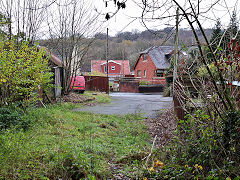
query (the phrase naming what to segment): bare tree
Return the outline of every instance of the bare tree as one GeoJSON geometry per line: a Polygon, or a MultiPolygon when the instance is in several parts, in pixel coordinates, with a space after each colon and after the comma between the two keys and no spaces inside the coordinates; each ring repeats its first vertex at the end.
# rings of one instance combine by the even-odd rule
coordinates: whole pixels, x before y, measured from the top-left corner
{"type": "Polygon", "coordinates": [[[90,1],[84,0],[73,0],[69,2],[68,0],[59,0],[54,4],[54,8],[48,10],[48,15],[48,20],[47,20],[49,33],[49,37],[52,43],[52,46],[55,51],[62,59],[65,68],[64,83],[64,88],[63,86],[64,93],[68,93],[70,88],[70,77],[75,76],[81,69],[82,64],[83,66],[83,61],[87,53],[89,48],[94,41],[93,35],[97,30],[100,27],[98,21],[99,14],[92,8],[90,1]]]}
{"type": "Polygon", "coordinates": [[[32,41],[36,41],[37,37],[42,30],[42,26],[44,21],[46,17],[46,10],[51,6],[54,1],[54,0],[49,2],[45,0],[41,1],[35,0],[1,0],[0,3],[0,11],[8,20],[8,35],[9,39],[11,39],[13,35],[19,35],[17,36],[32,41]]]}

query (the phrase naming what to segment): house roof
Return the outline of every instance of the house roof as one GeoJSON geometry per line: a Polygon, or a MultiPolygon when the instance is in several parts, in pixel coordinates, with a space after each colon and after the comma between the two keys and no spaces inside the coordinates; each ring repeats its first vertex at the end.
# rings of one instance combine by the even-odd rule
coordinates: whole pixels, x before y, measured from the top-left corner
{"type": "Polygon", "coordinates": [[[174,46],[153,46],[141,52],[140,51],[140,55],[134,67],[134,70],[139,59],[142,54],[149,54],[149,55],[153,61],[156,67],[156,68],[161,69],[165,69],[169,68],[170,64],[170,62],[166,55],[171,54],[174,52],[174,46]]]}
{"type": "MultiPolygon", "coordinates": [[[[121,65],[121,70],[122,74],[126,74],[124,75],[130,74],[130,71],[129,60],[109,60],[109,62],[114,62],[121,65]]],[[[101,72],[101,65],[105,64],[108,62],[105,60],[92,60],[91,63],[91,72],[96,71],[101,72]]]]}
{"type": "MultiPolygon", "coordinates": [[[[166,69],[170,67],[170,63],[169,56],[166,55],[171,55],[175,52],[174,51],[175,46],[153,46],[141,52],[140,53],[136,62],[134,66],[134,70],[135,69],[138,62],[142,54],[149,54],[150,57],[153,61],[157,69],[166,69]]],[[[181,51],[180,53],[181,55],[185,55],[186,53],[181,51]]],[[[180,47],[179,48],[180,50],[180,47]]]]}

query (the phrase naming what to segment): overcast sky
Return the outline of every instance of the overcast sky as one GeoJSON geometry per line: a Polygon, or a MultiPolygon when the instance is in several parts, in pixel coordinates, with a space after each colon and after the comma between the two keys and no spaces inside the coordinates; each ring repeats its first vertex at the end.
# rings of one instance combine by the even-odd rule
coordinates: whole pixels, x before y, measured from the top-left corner
{"type": "MultiPolygon", "coordinates": [[[[114,35],[120,32],[127,31],[135,31],[133,30],[141,31],[146,30],[140,18],[136,17],[141,17],[142,11],[141,4],[142,0],[127,0],[125,9],[121,9],[114,17],[109,20],[106,26],[109,28],[109,34],[114,35]]],[[[200,17],[202,24],[205,28],[210,28],[214,27],[216,18],[220,18],[222,24],[224,29],[228,25],[230,17],[234,8],[236,8],[238,21],[240,19],[239,15],[239,11],[240,7],[239,0],[220,0],[218,4],[212,7],[210,11],[206,14],[200,17]]],[[[175,18],[170,19],[159,20],[153,22],[145,21],[148,28],[155,29],[162,29],[168,26],[175,26],[175,18]]],[[[165,3],[167,4],[161,8],[160,11],[156,11],[154,15],[155,17],[159,16],[163,16],[170,15],[174,14],[176,9],[172,2],[166,3],[166,0],[158,0],[159,4],[161,5],[165,3]]],[[[98,0],[94,1],[94,5],[98,11],[104,14],[108,12],[113,12],[117,9],[114,6],[113,1],[109,0],[107,9],[105,6],[105,0],[98,0]]],[[[208,9],[216,0],[201,0],[201,7],[200,11],[204,11],[208,9]]],[[[180,28],[188,28],[188,24],[183,21],[180,24],[180,28]]],[[[182,6],[187,7],[185,0],[177,0],[182,6]]],[[[152,13],[146,14],[146,17],[152,17],[152,13]]],[[[191,0],[192,3],[196,3],[198,0],[191,0]]],[[[104,20],[104,15],[102,15],[101,19],[104,20]]],[[[150,3],[152,0],[149,0],[150,3]]]]}

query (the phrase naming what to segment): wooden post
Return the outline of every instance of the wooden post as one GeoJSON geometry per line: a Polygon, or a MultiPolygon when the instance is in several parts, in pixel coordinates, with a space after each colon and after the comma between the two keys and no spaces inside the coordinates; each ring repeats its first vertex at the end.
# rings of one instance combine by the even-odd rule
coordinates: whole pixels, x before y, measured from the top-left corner
{"type": "Polygon", "coordinates": [[[177,8],[176,13],[176,30],[175,39],[175,43],[174,58],[174,65],[173,80],[173,96],[175,96],[175,84],[177,73],[177,69],[178,53],[178,33],[179,17],[179,8],[177,8]]]}

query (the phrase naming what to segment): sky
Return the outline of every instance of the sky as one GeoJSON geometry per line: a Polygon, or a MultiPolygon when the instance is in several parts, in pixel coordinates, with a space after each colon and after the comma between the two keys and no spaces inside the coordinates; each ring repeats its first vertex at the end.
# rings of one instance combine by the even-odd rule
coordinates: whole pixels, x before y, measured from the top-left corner
{"type": "MultiPolygon", "coordinates": [[[[129,31],[143,31],[147,29],[144,27],[141,18],[142,11],[141,4],[142,0],[127,0],[125,9],[121,9],[114,17],[112,17],[104,27],[109,27],[109,34],[113,36],[120,32],[129,31]]],[[[223,28],[226,28],[229,22],[230,17],[234,8],[236,8],[237,18],[240,19],[239,12],[240,8],[240,4],[239,0],[219,0],[218,4],[217,4],[212,7],[210,5],[215,4],[216,0],[200,0],[200,11],[203,12],[210,8],[212,9],[207,13],[204,13],[200,18],[202,24],[204,28],[213,28],[215,24],[217,18],[220,18],[221,23],[223,28]]],[[[145,17],[148,17],[149,19],[144,21],[149,29],[162,29],[168,26],[175,26],[175,18],[170,18],[152,21],[148,20],[153,17],[161,17],[176,14],[176,7],[171,1],[167,0],[158,0],[159,4],[162,8],[153,12],[145,14],[145,17]]],[[[111,15],[116,9],[112,0],[96,0],[93,5],[96,9],[103,14],[100,18],[103,22],[104,16],[108,11],[111,15]],[[108,8],[105,7],[105,1],[108,1],[108,8]]],[[[185,21],[181,21],[180,28],[189,28],[189,24],[185,21]]],[[[178,0],[179,4],[187,9],[187,6],[186,0],[178,0]]],[[[192,4],[197,4],[197,0],[191,0],[192,4]]],[[[150,3],[155,0],[148,0],[150,3]]]]}

